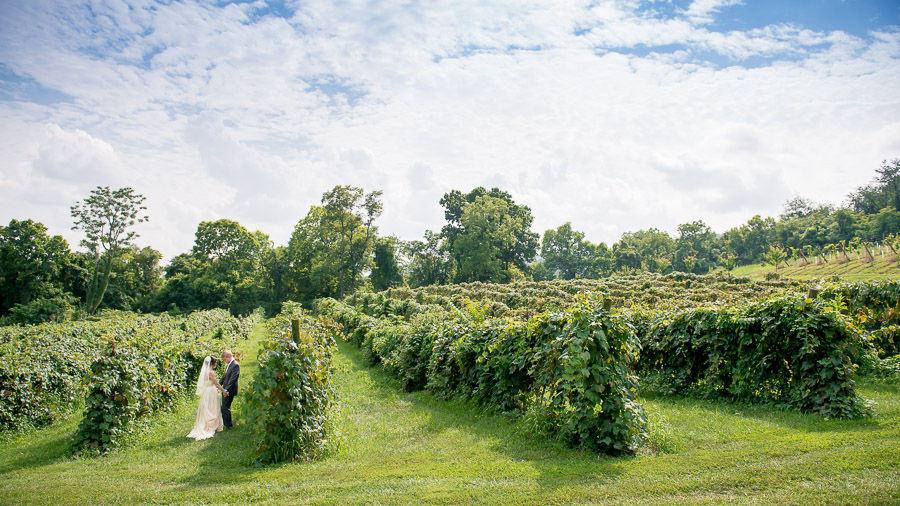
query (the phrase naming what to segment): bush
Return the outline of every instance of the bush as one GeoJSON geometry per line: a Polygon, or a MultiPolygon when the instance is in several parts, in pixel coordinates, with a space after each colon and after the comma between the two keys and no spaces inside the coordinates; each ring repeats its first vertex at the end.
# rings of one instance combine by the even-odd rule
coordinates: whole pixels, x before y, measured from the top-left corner
{"type": "Polygon", "coordinates": [[[645,374],[655,375],[654,381],[665,386],[669,393],[689,393],[701,396],[761,402],[837,418],[853,418],[866,414],[865,402],[855,392],[853,375],[867,347],[850,320],[821,299],[815,300],[790,294],[739,308],[700,308],[674,313],[664,313],[653,327],[638,367],[645,374]]]}
{"type": "Polygon", "coordinates": [[[614,455],[633,452],[646,436],[646,418],[642,407],[635,399],[637,380],[630,367],[639,349],[638,339],[626,316],[602,311],[602,299],[586,297],[563,313],[552,313],[539,317],[532,332],[537,336],[533,349],[526,353],[539,395],[537,399],[552,408],[554,417],[559,419],[559,432],[572,446],[583,446],[614,455]]]}
{"type": "Polygon", "coordinates": [[[257,465],[319,458],[328,448],[328,435],[331,430],[327,412],[334,401],[334,389],[331,382],[331,361],[337,325],[328,318],[312,318],[298,305],[286,302],[280,314],[267,322],[268,337],[260,351],[258,373],[250,385],[247,397],[250,422],[259,438],[257,449],[257,465]],[[299,320],[301,332],[297,338],[292,337],[291,321],[294,317],[299,320]]]}
{"type": "Polygon", "coordinates": [[[20,324],[38,324],[46,322],[61,322],[70,319],[77,310],[77,301],[71,293],[59,293],[52,297],[36,299],[26,304],[17,304],[10,308],[7,315],[0,318],[0,326],[20,324]]]}
{"type": "Polygon", "coordinates": [[[90,379],[91,389],[87,397],[84,417],[78,428],[74,440],[74,448],[79,452],[93,454],[105,453],[120,444],[123,436],[131,432],[135,421],[155,411],[170,408],[179,394],[185,390],[191,360],[189,356],[179,354],[176,346],[170,346],[152,339],[140,340],[152,353],[145,352],[138,342],[110,343],[99,358],[92,363],[90,379]]]}

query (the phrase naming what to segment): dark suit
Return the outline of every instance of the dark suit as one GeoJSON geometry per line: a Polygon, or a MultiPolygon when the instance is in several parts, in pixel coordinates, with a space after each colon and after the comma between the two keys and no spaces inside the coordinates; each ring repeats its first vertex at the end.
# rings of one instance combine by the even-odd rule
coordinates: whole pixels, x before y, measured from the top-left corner
{"type": "Polygon", "coordinates": [[[224,396],[221,405],[221,411],[223,418],[223,423],[225,427],[230,429],[233,425],[232,421],[231,408],[232,401],[238,392],[238,383],[240,372],[240,366],[236,360],[232,360],[231,364],[226,364],[226,369],[222,381],[222,387],[228,392],[228,396],[224,396]]]}

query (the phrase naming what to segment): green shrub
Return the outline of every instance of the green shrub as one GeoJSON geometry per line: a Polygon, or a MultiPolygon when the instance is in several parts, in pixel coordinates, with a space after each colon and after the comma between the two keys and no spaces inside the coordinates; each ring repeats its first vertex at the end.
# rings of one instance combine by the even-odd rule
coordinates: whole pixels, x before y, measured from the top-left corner
{"type": "Polygon", "coordinates": [[[267,322],[268,337],[259,353],[259,371],[248,388],[247,401],[251,423],[259,439],[257,447],[257,465],[319,458],[327,450],[330,427],[327,411],[334,401],[334,388],[331,382],[331,359],[337,325],[328,318],[312,318],[298,305],[286,302],[281,313],[267,322]],[[291,326],[291,319],[299,319],[301,333],[294,339],[291,326]]]}
{"type": "Polygon", "coordinates": [[[855,392],[853,376],[858,363],[865,352],[865,344],[850,320],[821,299],[814,300],[796,295],[787,295],[737,308],[700,308],[662,315],[654,326],[642,354],[638,369],[645,374],[655,375],[654,381],[665,386],[669,393],[689,393],[706,397],[719,397],[772,404],[779,407],[817,413],[825,417],[850,418],[861,416],[866,413],[865,402],[855,392]]]}
{"type": "Polygon", "coordinates": [[[25,304],[16,304],[8,310],[8,314],[0,318],[0,325],[29,324],[38,324],[46,322],[61,322],[70,319],[77,311],[77,299],[70,293],[58,292],[55,296],[37,299],[25,304]]]}

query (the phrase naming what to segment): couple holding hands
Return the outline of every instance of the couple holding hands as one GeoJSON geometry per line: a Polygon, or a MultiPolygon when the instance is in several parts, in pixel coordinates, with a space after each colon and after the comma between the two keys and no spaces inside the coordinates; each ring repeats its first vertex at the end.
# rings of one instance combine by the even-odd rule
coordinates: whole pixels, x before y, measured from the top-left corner
{"type": "Polygon", "coordinates": [[[221,359],[226,365],[221,384],[217,381],[215,369],[218,364],[217,358],[209,356],[205,357],[201,371],[197,381],[196,393],[200,398],[197,415],[193,429],[186,437],[198,440],[212,438],[216,432],[232,428],[231,404],[238,391],[238,381],[240,373],[240,365],[234,358],[231,350],[224,350],[221,355],[221,359]]]}

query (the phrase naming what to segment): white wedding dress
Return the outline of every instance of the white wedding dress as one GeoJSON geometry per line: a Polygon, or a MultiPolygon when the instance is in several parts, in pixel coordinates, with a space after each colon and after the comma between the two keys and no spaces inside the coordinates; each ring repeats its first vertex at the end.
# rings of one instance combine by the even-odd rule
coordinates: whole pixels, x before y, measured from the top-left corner
{"type": "Polygon", "coordinates": [[[224,427],[221,412],[221,401],[217,387],[209,377],[210,367],[210,358],[206,357],[197,383],[196,394],[200,397],[196,420],[192,431],[185,437],[201,440],[213,437],[217,431],[222,431],[224,427]]]}

